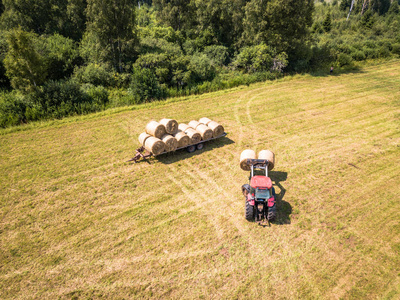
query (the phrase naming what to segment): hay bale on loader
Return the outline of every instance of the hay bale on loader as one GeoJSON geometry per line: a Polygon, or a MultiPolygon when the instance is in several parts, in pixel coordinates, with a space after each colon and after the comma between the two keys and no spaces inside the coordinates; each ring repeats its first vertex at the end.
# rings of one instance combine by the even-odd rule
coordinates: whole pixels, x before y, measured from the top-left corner
{"type": "Polygon", "coordinates": [[[178,131],[174,136],[176,139],[178,143],[178,148],[182,148],[185,147],[189,145],[191,141],[190,137],[183,132],[179,128],[178,131]]]}
{"type": "Polygon", "coordinates": [[[247,149],[243,151],[240,156],[240,165],[241,169],[246,171],[250,171],[251,168],[250,167],[247,163],[247,159],[256,159],[256,155],[255,151],[254,151],[250,149],[247,149]]]}
{"type": "Polygon", "coordinates": [[[273,152],[269,150],[261,150],[258,154],[258,159],[264,159],[268,160],[269,164],[268,165],[268,170],[272,170],[274,168],[275,160],[275,156],[273,152]]]}
{"type": "Polygon", "coordinates": [[[172,119],[162,119],[159,123],[165,126],[166,133],[173,135],[177,133],[178,131],[178,122],[176,120],[172,119]]]}
{"type": "Polygon", "coordinates": [[[176,138],[171,135],[167,134],[166,134],[160,139],[164,142],[165,146],[165,151],[168,152],[174,151],[176,150],[178,146],[178,142],[176,138]]]}
{"type": "Polygon", "coordinates": [[[153,136],[149,137],[145,140],[144,148],[155,156],[160,154],[164,152],[165,148],[165,143],[161,140],[153,136]]]}
{"type": "Polygon", "coordinates": [[[190,129],[190,126],[186,124],[182,123],[178,125],[178,129],[182,131],[183,132],[185,132],[189,127],[190,129]]]}
{"type": "Polygon", "coordinates": [[[147,124],[145,129],[146,133],[147,133],[159,139],[166,133],[166,130],[164,125],[159,123],[155,121],[152,121],[147,124]]]}

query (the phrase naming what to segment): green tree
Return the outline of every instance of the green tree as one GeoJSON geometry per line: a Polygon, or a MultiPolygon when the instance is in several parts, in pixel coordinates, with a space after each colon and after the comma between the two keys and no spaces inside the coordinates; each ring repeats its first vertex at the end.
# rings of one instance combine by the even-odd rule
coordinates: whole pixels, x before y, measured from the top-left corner
{"type": "Polygon", "coordinates": [[[84,13],[86,6],[86,0],[3,0],[4,8],[4,12],[1,16],[0,22],[2,29],[11,29],[19,27],[26,31],[32,31],[38,34],[48,34],[59,33],[67,37],[70,37],[76,40],[80,39],[83,33],[85,24],[84,13]]]}
{"type": "Polygon", "coordinates": [[[8,51],[4,60],[6,70],[6,74],[10,80],[12,87],[26,91],[31,91],[43,83],[47,75],[45,59],[41,53],[36,49],[35,44],[37,39],[37,35],[33,33],[29,33],[18,29],[10,32],[7,38],[8,47],[8,51]]]}
{"type": "Polygon", "coordinates": [[[107,60],[112,63],[116,71],[122,72],[124,68],[124,63],[131,55],[137,40],[136,39],[135,12],[134,2],[130,0],[88,0],[87,12],[88,28],[92,35],[97,35],[100,46],[107,49],[109,53],[107,60]]]}
{"type": "Polygon", "coordinates": [[[245,6],[244,32],[242,37],[246,44],[250,45],[259,44],[263,42],[275,48],[279,52],[288,52],[289,56],[291,52],[304,43],[309,37],[309,28],[312,24],[312,14],[314,10],[314,0],[252,0],[245,6]]]}
{"type": "Polygon", "coordinates": [[[157,16],[161,23],[167,26],[171,26],[175,30],[179,31],[184,30],[188,30],[193,27],[196,19],[194,2],[189,0],[154,0],[153,3],[154,6],[157,11],[157,16]]]}
{"type": "Polygon", "coordinates": [[[330,32],[332,28],[332,22],[331,13],[330,9],[326,12],[325,18],[322,24],[325,32],[330,32]]]}

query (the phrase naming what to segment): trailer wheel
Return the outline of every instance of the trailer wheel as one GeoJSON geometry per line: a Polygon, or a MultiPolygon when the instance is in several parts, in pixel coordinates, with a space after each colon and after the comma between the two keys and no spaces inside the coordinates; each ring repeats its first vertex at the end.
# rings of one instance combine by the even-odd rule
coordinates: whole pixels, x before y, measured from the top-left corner
{"type": "Polygon", "coordinates": [[[194,145],[190,145],[192,146],[188,146],[186,149],[189,153],[193,153],[196,149],[196,146],[194,145]]]}
{"type": "Polygon", "coordinates": [[[196,150],[202,150],[204,148],[204,144],[202,143],[198,144],[197,144],[196,148],[198,149],[196,150]]]}
{"type": "Polygon", "coordinates": [[[254,221],[255,216],[254,215],[254,207],[247,201],[245,201],[245,217],[247,221],[254,221]]]}

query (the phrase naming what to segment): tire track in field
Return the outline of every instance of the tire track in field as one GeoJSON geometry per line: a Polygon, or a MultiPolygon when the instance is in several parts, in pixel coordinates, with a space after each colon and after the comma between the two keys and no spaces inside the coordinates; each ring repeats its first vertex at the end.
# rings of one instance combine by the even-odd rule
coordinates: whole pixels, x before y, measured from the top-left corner
{"type": "MultiPolygon", "coordinates": [[[[193,186],[197,186],[197,181],[195,184],[191,181],[187,180],[190,173],[191,172],[185,171],[184,175],[187,175],[181,177],[179,182],[173,175],[174,174],[177,174],[181,171],[175,170],[174,171],[173,174],[169,173],[167,173],[167,177],[182,191],[184,195],[190,199],[195,205],[198,209],[202,209],[206,206],[215,202],[212,197],[206,198],[202,192],[198,189],[191,191],[183,185],[193,186]]],[[[215,229],[219,242],[223,241],[223,231],[215,220],[215,219],[209,216],[209,212],[206,210],[202,210],[210,221],[215,229]]]]}

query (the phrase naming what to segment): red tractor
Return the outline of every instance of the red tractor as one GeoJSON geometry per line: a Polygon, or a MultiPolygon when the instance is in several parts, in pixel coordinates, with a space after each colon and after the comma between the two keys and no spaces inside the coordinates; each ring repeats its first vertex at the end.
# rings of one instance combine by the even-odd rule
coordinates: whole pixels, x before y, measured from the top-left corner
{"type": "Polygon", "coordinates": [[[268,176],[268,160],[264,159],[247,159],[247,163],[250,167],[250,171],[249,184],[244,184],[242,187],[242,191],[245,197],[245,218],[249,221],[256,221],[261,222],[265,220],[269,222],[274,220],[276,217],[276,197],[274,188],[271,180],[268,176]],[[255,170],[263,170],[265,175],[255,175],[255,170]]]}

